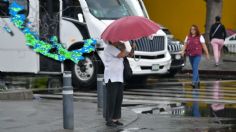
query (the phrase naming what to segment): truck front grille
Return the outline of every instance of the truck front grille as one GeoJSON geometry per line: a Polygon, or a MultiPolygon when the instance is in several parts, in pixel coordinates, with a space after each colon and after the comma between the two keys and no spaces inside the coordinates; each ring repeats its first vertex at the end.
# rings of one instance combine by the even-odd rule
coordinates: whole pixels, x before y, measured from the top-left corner
{"type": "Polygon", "coordinates": [[[165,37],[163,36],[154,36],[154,38],[152,40],[146,37],[135,41],[136,45],[136,51],[151,52],[161,51],[165,49],[165,37]]]}
{"type": "Polygon", "coordinates": [[[131,58],[140,59],[160,59],[165,58],[165,55],[163,54],[160,55],[152,56],[136,55],[131,58]]]}
{"type": "Polygon", "coordinates": [[[182,50],[182,46],[179,44],[168,44],[168,50],[171,52],[180,52],[182,50]]]}

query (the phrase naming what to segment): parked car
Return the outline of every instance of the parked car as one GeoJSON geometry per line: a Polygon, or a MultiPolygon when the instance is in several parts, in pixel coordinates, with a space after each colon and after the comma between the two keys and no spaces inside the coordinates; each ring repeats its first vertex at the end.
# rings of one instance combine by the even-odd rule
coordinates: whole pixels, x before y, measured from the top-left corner
{"type": "Polygon", "coordinates": [[[232,53],[236,53],[236,33],[226,38],[224,44],[224,48],[223,48],[225,53],[229,53],[227,52],[232,53]]]}
{"type": "Polygon", "coordinates": [[[227,37],[228,37],[232,35],[236,34],[236,30],[231,29],[227,29],[226,31],[227,33],[227,37]]]}
{"type": "Polygon", "coordinates": [[[171,66],[167,75],[171,77],[175,76],[177,73],[181,71],[185,64],[185,58],[181,56],[181,53],[183,45],[180,40],[175,39],[173,34],[171,33],[169,29],[159,24],[161,28],[166,34],[168,38],[168,50],[171,55],[172,62],[171,60],[171,66]]]}
{"type": "Polygon", "coordinates": [[[171,67],[170,67],[168,75],[172,77],[176,75],[178,72],[182,71],[183,66],[184,68],[185,62],[185,57],[181,56],[181,53],[183,45],[181,42],[173,38],[169,38],[168,41],[168,49],[171,55],[171,59],[172,59],[171,63],[171,67]]]}
{"type": "Polygon", "coordinates": [[[161,25],[158,25],[161,27],[162,31],[164,31],[166,33],[167,37],[172,39],[173,37],[174,39],[174,36],[170,31],[169,29],[161,25]]]}

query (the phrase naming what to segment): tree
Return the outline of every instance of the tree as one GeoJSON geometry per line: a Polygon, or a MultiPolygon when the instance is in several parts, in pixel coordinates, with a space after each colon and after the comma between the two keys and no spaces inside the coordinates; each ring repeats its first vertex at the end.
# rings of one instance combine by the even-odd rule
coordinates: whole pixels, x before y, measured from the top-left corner
{"type": "Polygon", "coordinates": [[[206,42],[209,42],[209,34],[211,25],[213,24],[215,20],[215,16],[222,16],[223,0],[205,0],[206,4],[206,19],[205,30],[205,34],[206,42]]]}

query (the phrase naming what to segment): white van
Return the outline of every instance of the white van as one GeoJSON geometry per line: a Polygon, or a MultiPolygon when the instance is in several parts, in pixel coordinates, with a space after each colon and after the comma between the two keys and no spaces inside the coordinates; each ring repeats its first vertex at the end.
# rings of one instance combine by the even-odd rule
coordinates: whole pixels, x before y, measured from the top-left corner
{"type": "MultiPolygon", "coordinates": [[[[32,24],[32,29],[39,33],[41,39],[46,41],[49,36],[57,35],[61,43],[69,50],[77,49],[82,47],[84,39],[92,38],[99,39],[101,34],[107,26],[113,22],[113,21],[125,16],[134,15],[148,17],[147,12],[142,0],[53,0],[55,1],[47,0],[15,0],[25,6],[25,13],[32,24]]],[[[106,45],[102,40],[96,47],[96,52],[85,55],[85,60],[75,64],[69,61],[65,61],[64,65],[61,63],[37,54],[25,45],[25,39],[23,33],[12,24],[7,14],[1,14],[1,22],[7,24],[11,29],[13,33],[13,36],[0,30],[0,40],[1,44],[0,49],[0,72],[26,73],[43,74],[41,73],[56,74],[60,74],[63,70],[71,69],[73,74],[73,84],[81,88],[92,88],[96,83],[96,74],[101,72],[102,73],[104,69],[103,62],[103,50],[106,45]]],[[[171,59],[167,46],[167,36],[161,29],[154,35],[153,39],[143,38],[136,41],[137,47],[135,51],[135,58],[129,58],[129,59],[134,75],[139,75],[162,74],[166,73],[170,67],[171,59]]],[[[1,9],[5,9],[7,11],[9,3],[3,3],[6,1],[0,0],[1,9]]]]}

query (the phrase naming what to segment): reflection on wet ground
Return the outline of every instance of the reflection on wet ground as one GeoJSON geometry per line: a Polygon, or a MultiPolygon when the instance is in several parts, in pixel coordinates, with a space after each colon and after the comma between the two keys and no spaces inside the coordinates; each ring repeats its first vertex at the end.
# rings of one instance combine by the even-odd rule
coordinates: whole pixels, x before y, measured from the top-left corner
{"type": "Polygon", "coordinates": [[[143,132],[156,131],[165,132],[163,131],[172,132],[186,132],[192,132],[190,131],[199,132],[236,132],[236,81],[232,80],[220,81],[216,81],[212,80],[208,81],[202,81],[200,89],[192,89],[190,81],[183,79],[163,81],[158,81],[154,79],[150,79],[145,83],[140,84],[136,83],[129,86],[129,88],[125,92],[125,99],[128,100],[135,99],[145,101],[147,103],[133,108],[134,111],[140,114],[138,122],[137,122],[130,126],[126,129],[118,131],[125,132],[134,132],[139,131],[143,132]],[[180,123],[182,125],[175,125],[180,123]],[[155,101],[159,103],[155,104],[155,101]],[[177,127],[174,129],[173,127],[177,127]]]}

